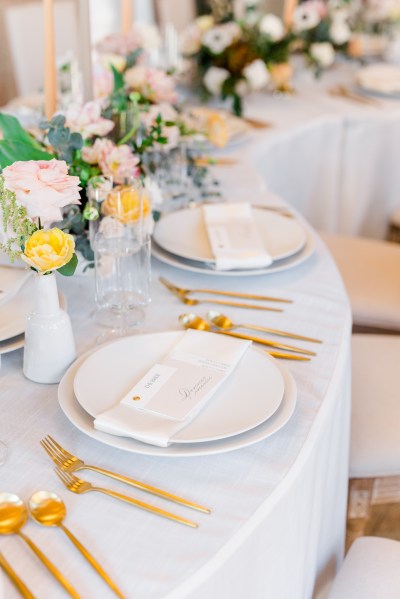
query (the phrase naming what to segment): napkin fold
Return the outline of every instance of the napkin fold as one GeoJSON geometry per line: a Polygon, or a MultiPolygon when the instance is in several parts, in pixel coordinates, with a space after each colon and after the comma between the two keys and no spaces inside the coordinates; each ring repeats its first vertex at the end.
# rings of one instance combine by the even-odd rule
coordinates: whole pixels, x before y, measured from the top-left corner
{"type": "Polygon", "coordinates": [[[1,305],[11,300],[20,290],[33,272],[25,268],[24,269],[0,266],[0,305],[1,305]]]}
{"type": "Polygon", "coordinates": [[[126,395],[115,406],[96,417],[93,424],[96,429],[113,435],[131,437],[143,442],[162,447],[168,447],[173,441],[173,436],[195,418],[233,371],[252,342],[220,336],[202,331],[188,330],[167,356],[150,368],[146,375],[136,382],[126,395]]]}
{"type": "Polygon", "coordinates": [[[225,270],[259,268],[269,266],[273,260],[266,250],[258,230],[250,204],[244,203],[227,203],[225,204],[203,205],[203,213],[205,225],[212,252],[215,259],[215,270],[225,270]]]}

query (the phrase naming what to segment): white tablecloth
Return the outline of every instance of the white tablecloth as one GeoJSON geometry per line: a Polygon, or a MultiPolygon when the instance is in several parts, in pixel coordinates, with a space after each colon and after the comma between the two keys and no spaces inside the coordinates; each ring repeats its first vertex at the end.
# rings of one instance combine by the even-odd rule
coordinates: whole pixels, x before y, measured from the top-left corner
{"type": "MultiPolygon", "coordinates": [[[[27,381],[22,374],[22,350],[3,356],[1,372],[1,405],[0,436],[9,446],[8,461],[0,468],[1,488],[26,498],[39,489],[54,490],[64,498],[68,508],[67,525],[91,549],[129,598],[142,599],[181,598],[240,599],[244,598],[311,599],[314,587],[333,575],[343,555],[347,486],[350,401],[349,388],[351,318],[348,303],[340,278],[325,248],[318,241],[315,255],[296,269],[269,276],[231,279],[196,275],[153,262],[152,302],[141,330],[151,332],[178,329],[177,316],[188,310],[157,281],[161,272],[179,285],[205,286],[281,294],[295,299],[282,314],[246,312],[246,319],[324,339],[316,358],[309,363],[285,362],[298,384],[298,403],[292,419],[279,433],[252,446],[221,455],[187,458],[164,458],[135,455],[103,445],[76,430],[57,406],[57,385],[44,386],[27,381]],[[201,524],[198,530],[187,529],[96,493],[78,496],[68,492],[58,480],[39,441],[48,432],[83,459],[180,494],[212,508],[211,516],[194,513],[87,472],[81,477],[136,496],[186,516],[191,516],[201,524]]],[[[47,552],[86,598],[106,599],[113,596],[58,529],[45,529],[29,521],[25,531],[47,552]]],[[[98,332],[90,316],[93,308],[93,277],[78,276],[71,279],[59,278],[60,287],[67,295],[79,353],[93,347],[98,332]]],[[[5,537],[0,539],[0,548],[38,597],[56,599],[66,596],[17,537],[5,537]]],[[[17,597],[9,582],[5,581],[6,599],[17,597]]],[[[243,319],[243,310],[228,310],[233,319],[243,319]]]]}
{"type": "Polygon", "coordinates": [[[335,233],[383,238],[387,230],[388,219],[395,209],[400,208],[400,172],[397,159],[400,154],[400,100],[377,98],[378,106],[368,106],[329,95],[328,91],[340,82],[355,91],[354,75],[357,65],[343,63],[334,67],[316,81],[309,71],[302,71],[295,80],[296,93],[292,96],[269,96],[265,94],[254,95],[245,100],[245,115],[269,121],[273,128],[252,133],[248,142],[234,148],[233,153],[245,157],[263,176],[268,189],[282,196],[300,211],[315,228],[335,233]]]}

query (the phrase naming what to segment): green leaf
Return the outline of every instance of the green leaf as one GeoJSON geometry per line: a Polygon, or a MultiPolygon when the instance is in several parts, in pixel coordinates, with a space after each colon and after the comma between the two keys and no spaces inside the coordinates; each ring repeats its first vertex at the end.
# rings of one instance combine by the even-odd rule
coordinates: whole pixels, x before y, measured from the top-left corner
{"type": "Polygon", "coordinates": [[[58,114],[51,119],[51,126],[56,127],[64,127],[66,119],[65,120],[65,116],[58,114]]]}
{"type": "Polygon", "coordinates": [[[114,66],[115,65],[111,65],[111,69],[113,74],[114,80],[114,92],[116,92],[124,87],[124,79],[123,74],[120,73],[114,66]]]}
{"type": "Polygon", "coordinates": [[[37,149],[41,150],[41,145],[24,129],[16,118],[10,115],[0,113],[0,129],[3,134],[3,138],[6,140],[10,139],[27,144],[37,149]]]}
{"type": "Polygon", "coordinates": [[[81,149],[83,146],[83,140],[81,134],[77,132],[73,132],[70,137],[70,145],[75,149],[81,149]]]}
{"type": "Polygon", "coordinates": [[[76,269],[78,263],[78,259],[76,254],[74,253],[70,261],[62,267],[58,269],[59,273],[65,276],[72,276],[74,273],[76,269]]]}
{"type": "Polygon", "coordinates": [[[50,160],[54,158],[53,155],[38,149],[29,144],[23,143],[21,141],[10,139],[0,140],[0,167],[3,169],[17,161],[40,160],[50,160]]]}

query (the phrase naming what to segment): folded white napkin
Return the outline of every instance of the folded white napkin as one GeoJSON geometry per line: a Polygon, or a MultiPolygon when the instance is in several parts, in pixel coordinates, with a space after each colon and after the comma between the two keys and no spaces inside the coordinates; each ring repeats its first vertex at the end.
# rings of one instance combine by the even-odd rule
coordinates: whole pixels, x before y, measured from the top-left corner
{"type": "Polygon", "coordinates": [[[24,269],[0,266],[0,305],[5,303],[12,299],[20,290],[29,277],[32,275],[32,270],[24,269]]]}
{"type": "Polygon", "coordinates": [[[225,203],[227,204],[204,205],[203,210],[204,220],[212,252],[215,258],[215,269],[222,270],[261,268],[268,266],[272,263],[272,259],[266,250],[257,228],[251,206],[245,203],[225,203]]]}
{"type": "Polygon", "coordinates": [[[238,364],[251,342],[216,335],[211,333],[189,330],[160,363],[153,366],[140,381],[136,381],[133,387],[117,405],[96,417],[94,421],[94,428],[113,435],[131,437],[146,443],[163,447],[169,446],[173,441],[173,436],[192,421],[211,398],[238,364]]]}

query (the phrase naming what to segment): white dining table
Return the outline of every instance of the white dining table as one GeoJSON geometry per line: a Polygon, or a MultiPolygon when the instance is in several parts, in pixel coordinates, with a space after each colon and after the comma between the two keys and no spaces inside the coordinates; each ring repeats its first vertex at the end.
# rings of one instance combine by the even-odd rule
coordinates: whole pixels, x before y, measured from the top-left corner
{"type": "MultiPolygon", "coordinates": [[[[350,354],[351,316],[348,300],[339,275],[329,253],[308,223],[301,220],[315,242],[315,252],[303,264],[279,273],[245,278],[203,275],[179,270],[154,259],[152,265],[152,300],[138,333],[179,330],[178,315],[189,310],[158,281],[161,274],[179,285],[273,294],[293,299],[282,313],[226,309],[233,320],[241,320],[293,331],[323,340],[322,345],[307,345],[318,353],[310,362],[282,362],[294,377],[298,395],[294,414],[282,429],[263,441],[227,453],[181,457],[163,457],[134,454],[102,444],[79,431],[63,414],[57,400],[57,385],[38,385],[24,378],[22,371],[23,349],[2,356],[0,375],[1,403],[0,438],[8,445],[8,459],[0,469],[1,491],[14,492],[26,501],[36,490],[51,490],[62,496],[67,506],[66,524],[93,553],[129,599],[171,599],[208,597],[212,599],[272,598],[277,599],[310,599],[334,574],[343,557],[346,516],[350,406],[350,354]],[[89,472],[81,473],[83,478],[126,493],[197,521],[200,528],[192,530],[97,493],[76,496],[65,489],[53,471],[53,466],[38,442],[48,433],[84,461],[139,479],[211,508],[211,515],[195,513],[89,472]]],[[[44,528],[29,520],[24,531],[47,553],[85,598],[104,599],[114,596],[59,530],[44,528]]],[[[59,287],[67,298],[79,355],[95,347],[100,330],[91,317],[94,309],[94,276],[90,274],[68,278],[58,277],[59,287]]],[[[0,539],[0,549],[39,599],[60,599],[67,596],[18,537],[6,535],[0,539]]],[[[253,183],[246,196],[275,205],[278,199],[267,195],[247,166],[247,176],[253,183]]],[[[8,580],[4,580],[3,598],[13,599],[18,596],[8,580]]],[[[208,306],[198,306],[197,313],[204,315],[208,306]]]]}
{"type": "Polygon", "coordinates": [[[271,128],[251,132],[246,142],[238,143],[227,151],[231,156],[244,157],[261,174],[268,189],[280,195],[298,210],[318,230],[353,236],[363,236],[383,239],[387,233],[389,218],[400,205],[400,172],[398,168],[398,157],[400,153],[400,97],[388,97],[364,95],[376,105],[367,105],[344,98],[332,96],[329,92],[339,84],[358,94],[363,94],[356,84],[356,74],[360,64],[346,61],[336,64],[318,79],[314,77],[312,71],[298,65],[294,77],[294,93],[290,95],[253,94],[244,99],[245,115],[270,123],[271,128]]]}

